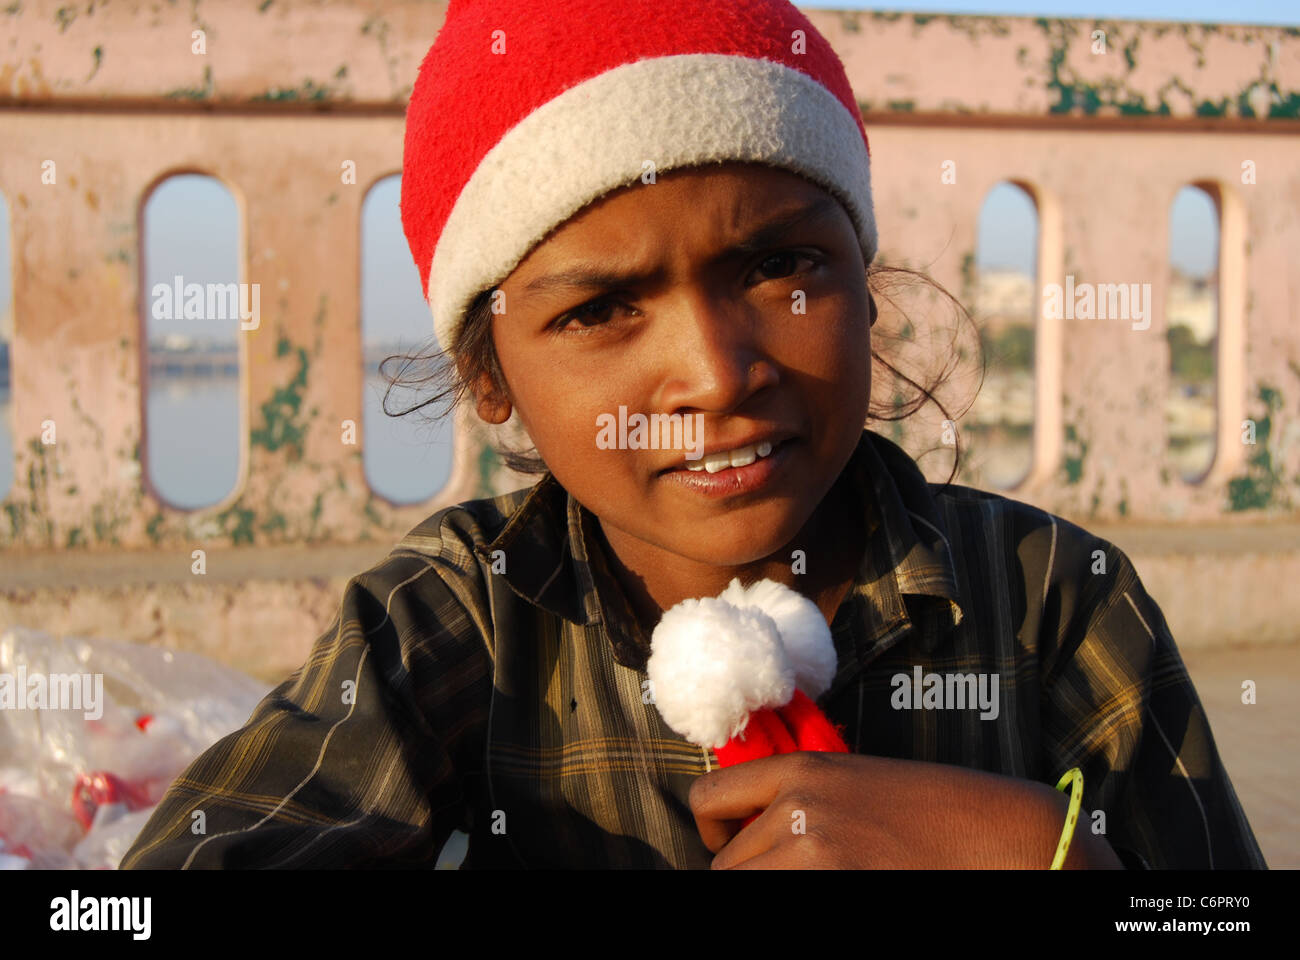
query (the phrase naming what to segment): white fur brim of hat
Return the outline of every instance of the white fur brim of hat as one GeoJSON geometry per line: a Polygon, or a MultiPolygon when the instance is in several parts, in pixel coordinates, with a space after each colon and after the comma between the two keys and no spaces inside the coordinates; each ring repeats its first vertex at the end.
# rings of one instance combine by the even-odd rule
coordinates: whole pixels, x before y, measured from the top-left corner
{"type": "Polygon", "coordinates": [[[751,713],[764,707],[782,707],[793,698],[796,687],[814,700],[828,688],[835,672],[836,656],[830,631],[817,605],[787,586],[767,579],[746,588],[736,578],[717,598],[687,599],[666,611],[652,634],[647,672],[656,706],[667,725],[691,742],[717,749],[745,729],[751,713]]]}
{"type": "Polygon", "coordinates": [[[487,153],[459,195],[438,240],[430,268],[428,292],[436,336],[443,351],[453,350],[465,313],[476,294],[503,281],[545,236],[588,204],[614,190],[643,180],[645,174],[708,163],[753,162],[790,170],[823,187],[841,202],[853,223],[867,263],[876,256],[877,231],[871,197],[869,156],[856,119],[829,90],[802,72],[772,61],[724,54],[685,54],[639,60],[607,71],[574,86],[528,114],[487,153]]]}

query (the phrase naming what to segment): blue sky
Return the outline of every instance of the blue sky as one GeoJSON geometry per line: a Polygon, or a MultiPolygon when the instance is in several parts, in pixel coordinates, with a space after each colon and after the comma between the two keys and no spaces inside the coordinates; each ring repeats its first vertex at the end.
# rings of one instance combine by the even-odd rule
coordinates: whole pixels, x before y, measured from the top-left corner
{"type": "Polygon", "coordinates": [[[880,5],[842,0],[816,0],[795,5],[809,9],[859,9],[935,13],[995,14],[1090,19],[1168,20],[1201,22],[1300,25],[1300,2],[1296,0],[1240,0],[1230,3],[1219,0],[1181,0],[1175,3],[1164,0],[1021,0],[892,0],[880,5]]]}

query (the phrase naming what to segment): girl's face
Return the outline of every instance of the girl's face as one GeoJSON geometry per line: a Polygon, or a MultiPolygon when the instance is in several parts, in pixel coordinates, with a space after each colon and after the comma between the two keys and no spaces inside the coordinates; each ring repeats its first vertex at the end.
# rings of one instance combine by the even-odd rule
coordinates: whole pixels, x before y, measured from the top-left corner
{"type": "MultiPolygon", "coordinates": [[[[479,402],[483,419],[502,423],[513,404],[539,453],[560,483],[600,520],[605,537],[623,562],[649,580],[659,571],[704,574],[707,567],[738,568],[767,561],[792,562],[783,549],[804,530],[850,457],[865,425],[870,389],[870,320],[875,308],[868,295],[862,254],[849,216],[830,194],[794,174],[756,165],[729,164],[678,170],[609,194],[558,227],[500,284],[505,310],[493,317],[493,335],[510,402],[479,402]],[[732,448],[765,435],[773,437],[772,474],[757,488],[708,496],[664,474],[687,463],[687,452],[732,448]],[[601,424],[621,417],[675,413],[704,429],[702,437],[683,436],[691,446],[672,449],[605,449],[601,424]]],[[[732,568],[710,576],[725,585],[732,568]]]]}

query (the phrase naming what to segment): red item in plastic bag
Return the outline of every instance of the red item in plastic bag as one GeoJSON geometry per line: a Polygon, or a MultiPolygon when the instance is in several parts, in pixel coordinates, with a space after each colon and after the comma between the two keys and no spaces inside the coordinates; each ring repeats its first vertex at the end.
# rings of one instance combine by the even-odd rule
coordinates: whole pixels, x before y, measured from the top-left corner
{"type": "Polygon", "coordinates": [[[85,829],[89,830],[99,807],[113,803],[124,803],[127,810],[133,812],[153,805],[143,784],[130,784],[108,771],[95,771],[78,775],[72,794],[71,803],[73,813],[85,829]]]}

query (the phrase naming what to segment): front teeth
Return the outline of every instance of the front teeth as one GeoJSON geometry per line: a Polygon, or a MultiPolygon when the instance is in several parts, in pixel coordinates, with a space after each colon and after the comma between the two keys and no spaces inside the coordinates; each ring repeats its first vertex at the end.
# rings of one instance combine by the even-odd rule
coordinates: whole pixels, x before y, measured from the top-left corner
{"type": "Polygon", "coordinates": [[[700,461],[688,462],[685,468],[693,472],[706,471],[711,474],[730,467],[741,467],[751,464],[758,458],[767,456],[772,452],[773,446],[770,442],[764,441],[757,444],[750,444],[734,450],[720,452],[703,457],[700,461]]]}

